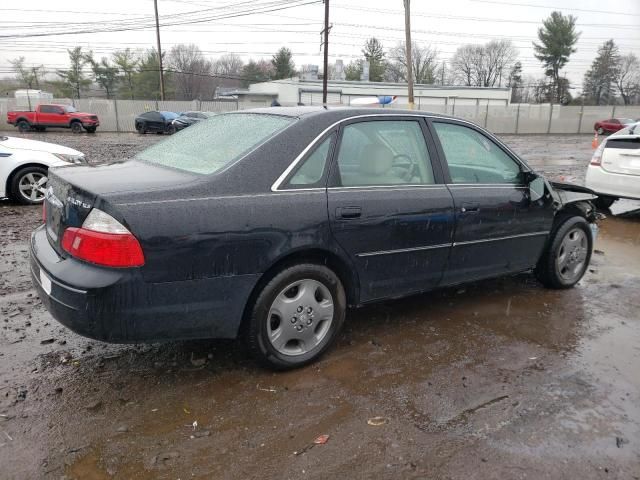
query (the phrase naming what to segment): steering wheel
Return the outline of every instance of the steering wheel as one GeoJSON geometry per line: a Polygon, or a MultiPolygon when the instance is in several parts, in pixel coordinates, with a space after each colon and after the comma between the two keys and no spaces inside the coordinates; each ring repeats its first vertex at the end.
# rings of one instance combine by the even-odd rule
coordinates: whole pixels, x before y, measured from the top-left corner
{"type": "Polygon", "coordinates": [[[408,182],[414,177],[418,176],[418,166],[414,159],[412,159],[409,155],[405,154],[398,154],[393,157],[392,170],[402,177],[402,179],[408,182]]]}

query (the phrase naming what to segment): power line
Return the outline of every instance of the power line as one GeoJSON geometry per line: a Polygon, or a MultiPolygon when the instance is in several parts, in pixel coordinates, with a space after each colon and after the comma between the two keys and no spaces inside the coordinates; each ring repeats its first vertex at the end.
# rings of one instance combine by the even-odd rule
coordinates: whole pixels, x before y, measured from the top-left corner
{"type": "Polygon", "coordinates": [[[506,6],[515,6],[536,8],[551,9],[573,11],[579,12],[594,13],[615,15],[636,16],[640,16],[640,14],[635,14],[627,12],[621,12],[601,10],[574,8],[563,6],[541,5],[521,3],[505,2],[494,0],[467,0],[471,2],[496,4],[506,6]]]}

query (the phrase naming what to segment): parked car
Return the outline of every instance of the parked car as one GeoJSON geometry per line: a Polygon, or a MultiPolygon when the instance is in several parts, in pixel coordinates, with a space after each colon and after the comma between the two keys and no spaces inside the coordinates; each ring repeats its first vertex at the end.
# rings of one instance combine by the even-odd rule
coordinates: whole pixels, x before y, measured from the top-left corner
{"type": "Polygon", "coordinates": [[[548,183],[497,138],[472,123],[450,117],[411,111],[309,107],[277,107],[217,115],[139,153],[133,160],[100,166],[60,168],[51,173],[46,202],[46,223],[34,231],[31,243],[32,279],[43,302],[57,320],[82,335],[111,342],[135,342],[197,338],[233,338],[241,334],[258,360],[277,369],[297,367],[317,359],[336,340],[348,308],[446,286],[534,269],[543,284],[551,288],[570,288],[582,278],[591,258],[596,213],[591,201],[596,198],[587,188],[548,183]]]}
{"type": "Polygon", "coordinates": [[[618,198],[640,199],[640,123],[634,123],[604,139],[594,153],[586,173],[586,186],[600,194],[596,204],[599,208],[609,208],[618,198]]]}
{"type": "Polygon", "coordinates": [[[16,126],[20,132],[27,132],[33,130],[44,132],[48,127],[62,128],[69,128],[75,133],[81,133],[83,129],[90,133],[95,133],[96,129],[100,125],[98,115],[91,113],[78,112],[72,105],[42,104],[37,106],[35,111],[9,111],[7,114],[7,122],[12,125],[16,126]]]}
{"type": "Polygon", "coordinates": [[[181,113],[172,123],[176,130],[177,131],[181,130],[189,126],[209,118],[212,114],[207,113],[205,112],[192,111],[181,113]]]}
{"type": "Polygon", "coordinates": [[[87,163],[84,154],[76,150],[59,145],[14,137],[0,136],[0,198],[8,197],[17,202],[24,204],[39,204],[44,200],[48,171],[50,167],[87,163]]]}
{"type": "Polygon", "coordinates": [[[599,134],[612,133],[622,129],[623,128],[628,125],[635,123],[634,119],[622,118],[613,118],[605,120],[599,121],[594,124],[594,130],[599,134]]]}
{"type": "Polygon", "coordinates": [[[160,134],[165,133],[170,134],[175,133],[175,128],[172,123],[178,116],[178,114],[174,112],[164,111],[149,111],[138,115],[135,119],[135,128],[138,133],[143,134],[151,132],[160,134]]]}

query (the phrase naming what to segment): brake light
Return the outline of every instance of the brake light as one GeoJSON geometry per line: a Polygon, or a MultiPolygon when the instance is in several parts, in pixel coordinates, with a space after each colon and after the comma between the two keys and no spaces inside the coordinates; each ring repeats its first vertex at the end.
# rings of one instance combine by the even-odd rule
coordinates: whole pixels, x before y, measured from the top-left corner
{"type": "Polygon", "coordinates": [[[144,256],[140,244],[133,234],[111,216],[97,209],[93,209],[80,228],[70,227],[65,230],[62,240],[62,248],[76,258],[92,263],[103,266],[120,268],[144,266],[144,256]]]}
{"type": "Polygon", "coordinates": [[[598,147],[594,152],[594,153],[590,162],[590,165],[597,166],[601,166],[603,152],[605,147],[606,142],[606,138],[598,147]]]}

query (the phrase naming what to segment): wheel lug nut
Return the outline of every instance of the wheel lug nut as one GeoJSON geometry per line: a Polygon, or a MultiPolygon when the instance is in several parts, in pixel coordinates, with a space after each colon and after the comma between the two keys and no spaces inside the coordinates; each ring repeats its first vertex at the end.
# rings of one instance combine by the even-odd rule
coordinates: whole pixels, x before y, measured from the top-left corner
{"type": "Polygon", "coordinates": [[[307,325],[311,325],[313,321],[311,320],[313,319],[309,319],[308,321],[307,319],[307,325]]]}
{"type": "Polygon", "coordinates": [[[310,307],[308,307],[307,312],[308,313],[312,313],[313,309],[310,307]]]}
{"type": "Polygon", "coordinates": [[[301,331],[303,327],[301,326],[303,325],[297,325],[296,328],[297,331],[301,331]]]}
{"type": "Polygon", "coordinates": [[[298,306],[297,308],[297,312],[300,313],[303,311],[303,307],[302,306],[298,306]]]}
{"type": "Polygon", "coordinates": [[[291,318],[291,323],[296,323],[297,319],[295,316],[291,318]]]}

